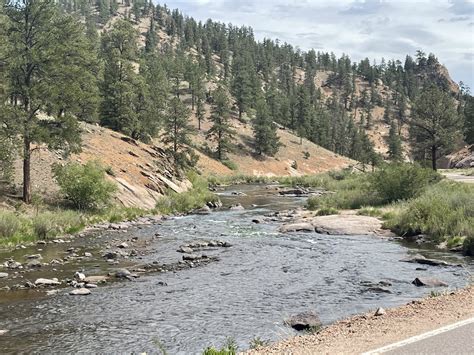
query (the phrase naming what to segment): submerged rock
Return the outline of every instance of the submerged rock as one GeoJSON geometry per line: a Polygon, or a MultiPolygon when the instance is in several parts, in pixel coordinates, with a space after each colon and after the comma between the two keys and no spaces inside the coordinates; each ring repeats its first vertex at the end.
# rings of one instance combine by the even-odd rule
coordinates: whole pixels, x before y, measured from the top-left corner
{"type": "Polygon", "coordinates": [[[240,203],[238,204],[233,205],[228,209],[231,210],[237,211],[241,210],[245,210],[245,209],[240,203]]]}
{"type": "Polygon", "coordinates": [[[35,281],[35,285],[38,286],[51,286],[60,285],[60,283],[57,278],[49,279],[44,278],[40,278],[35,281]]]}
{"type": "Polygon", "coordinates": [[[310,223],[304,223],[295,223],[283,225],[280,229],[280,232],[284,233],[293,232],[314,232],[315,230],[314,226],[310,223]]]}
{"type": "Polygon", "coordinates": [[[444,282],[438,279],[432,278],[418,278],[418,277],[411,283],[415,285],[415,286],[422,287],[420,286],[433,287],[446,287],[449,285],[444,282]]]}
{"type": "Polygon", "coordinates": [[[415,263],[426,265],[435,266],[456,266],[455,264],[451,264],[445,261],[441,260],[433,259],[429,259],[421,255],[418,254],[413,257],[401,260],[402,261],[404,262],[415,263]]]}
{"type": "Polygon", "coordinates": [[[85,288],[77,288],[79,289],[75,289],[69,292],[69,295],[78,295],[83,296],[91,294],[91,291],[89,289],[85,288]]]}
{"type": "Polygon", "coordinates": [[[311,311],[307,312],[301,313],[291,317],[289,319],[285,320],[285,324],[289,326],[298,331],[321,328],[322,324],[318,315],[314,312],[311,311]]]}

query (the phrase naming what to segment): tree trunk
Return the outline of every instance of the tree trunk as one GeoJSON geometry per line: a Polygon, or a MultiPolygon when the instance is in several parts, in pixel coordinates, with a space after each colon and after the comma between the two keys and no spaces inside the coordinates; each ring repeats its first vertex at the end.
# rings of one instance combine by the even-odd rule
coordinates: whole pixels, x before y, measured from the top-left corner
{"type": "Polygon", "coordinates": [[[434,144],[431,148],[432,162],[432,169],[435,171],[437,171],[437,148],[434,144]]]}
{"type": "Polygon", "coordinates": [[[31,203],[31,148],[30,150],[31,143],[28,136],[24,136],[24,146],[23,169],[23,201],[28,204],[31,203]]]}

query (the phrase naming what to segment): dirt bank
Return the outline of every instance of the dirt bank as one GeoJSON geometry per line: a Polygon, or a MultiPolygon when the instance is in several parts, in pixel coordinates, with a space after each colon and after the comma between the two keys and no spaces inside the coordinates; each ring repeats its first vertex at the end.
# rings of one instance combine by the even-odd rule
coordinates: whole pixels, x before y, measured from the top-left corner
{"type": "Polygon", "coordinates": [[[424,333],[455,322],[474,317],[474,285],[470,287],[447,294],[411,302],[403,306],[386,310],[385,314],[378,316],[374,315],[375,311],[362,315],[358,315],[348,319],[339,321],[325,328],[317,334],[294,337],[261,349],[249,351],[245,354],[354,354],[375,349],[416,335],[424,333]]]}

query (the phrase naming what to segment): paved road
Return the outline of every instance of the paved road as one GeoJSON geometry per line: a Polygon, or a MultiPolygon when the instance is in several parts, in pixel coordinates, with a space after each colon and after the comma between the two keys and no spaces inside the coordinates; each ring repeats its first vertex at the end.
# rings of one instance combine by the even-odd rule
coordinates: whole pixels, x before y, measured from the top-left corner
{"type": "Polygon", "coordinates": [[[397,355],[410,355],[414,354],[425,355],[441,355],[474,354],[474,322],[455,329],[409,344],[405,345],[384,353],[384,354],[397,355]]]}

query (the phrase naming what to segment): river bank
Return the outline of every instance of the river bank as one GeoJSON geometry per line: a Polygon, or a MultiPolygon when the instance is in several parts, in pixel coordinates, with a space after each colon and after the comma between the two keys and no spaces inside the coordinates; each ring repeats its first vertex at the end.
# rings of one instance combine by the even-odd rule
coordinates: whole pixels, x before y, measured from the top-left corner
{"type": "MultiPolygon", "coordinates": [[[[246,355],[263,354],[356,354],[376,349],[380,347],[454,323],[474,316],[474,287],[472,285],[460,290],[438,294],[434,294],[430,297],[412,301],[405,305],[385,310],[382,315],[375,315],[376,310],[346,319],[338,321],[315,334],[299,336],[265,347],[245,352],[246,355]]],[[[470,345],[466,343],[466,349],[470,345]]]]}
{"type": "Polygon", "coordinates": [[[233,337],[241,349],[246,349],[255,337],[275,341],[295,336],[297,332],[285,325],[284,320],[297,313],[314,310],[325,326],[353,314],[381,307],[391,307],[428,295],[432,290],[439,292],[466,286],[472,271],[472,261],[459,255],[428,248],[424,245],[410,246],[398,241],[373,235],[333,235],[302,231],[281,232],[281,225],[303,212],[306,197],[289,194],[289,188],[260,185],[239,185],[216,191],[225,206],[216,211],[203,210],[196,214],[145,221],[125,227],[117,224],[84,236],[18,249],[12,252],[0,252],[0,259],[3,263],[12,257],[23,265],[31,262],[42,266],[7,270],[8,278],[0,280],[0,289],[9,285],[10,291],[0,290],[0,330],[8,330],[0,339],[0,346],[6,353],[29,352],[73,352],[79,349],[99,353],[107,349],[120,349],[124,352],[139,352],[156,353],[159,343],[170,353],[182,354],[199,353],[208,346],[222,344],[227,337],[233,337]],[[431,288],[412,285],[414,278],[436,277],[450,286],[431,288]],[[418,254],[445,262],[441,265],[410,263],[402,261],[418,254]],[[37,282],[38,278],[58,279],[59,285],[17,288],[11,286],[37,282]],[[70,296],[69,292],[84,288],[92,280],[95,285],[88,296],[70,296]],[[27,258],[40,253],[43,259],[27,258]],[[107,277],[105,284],[96,278],[107,277]]]}

